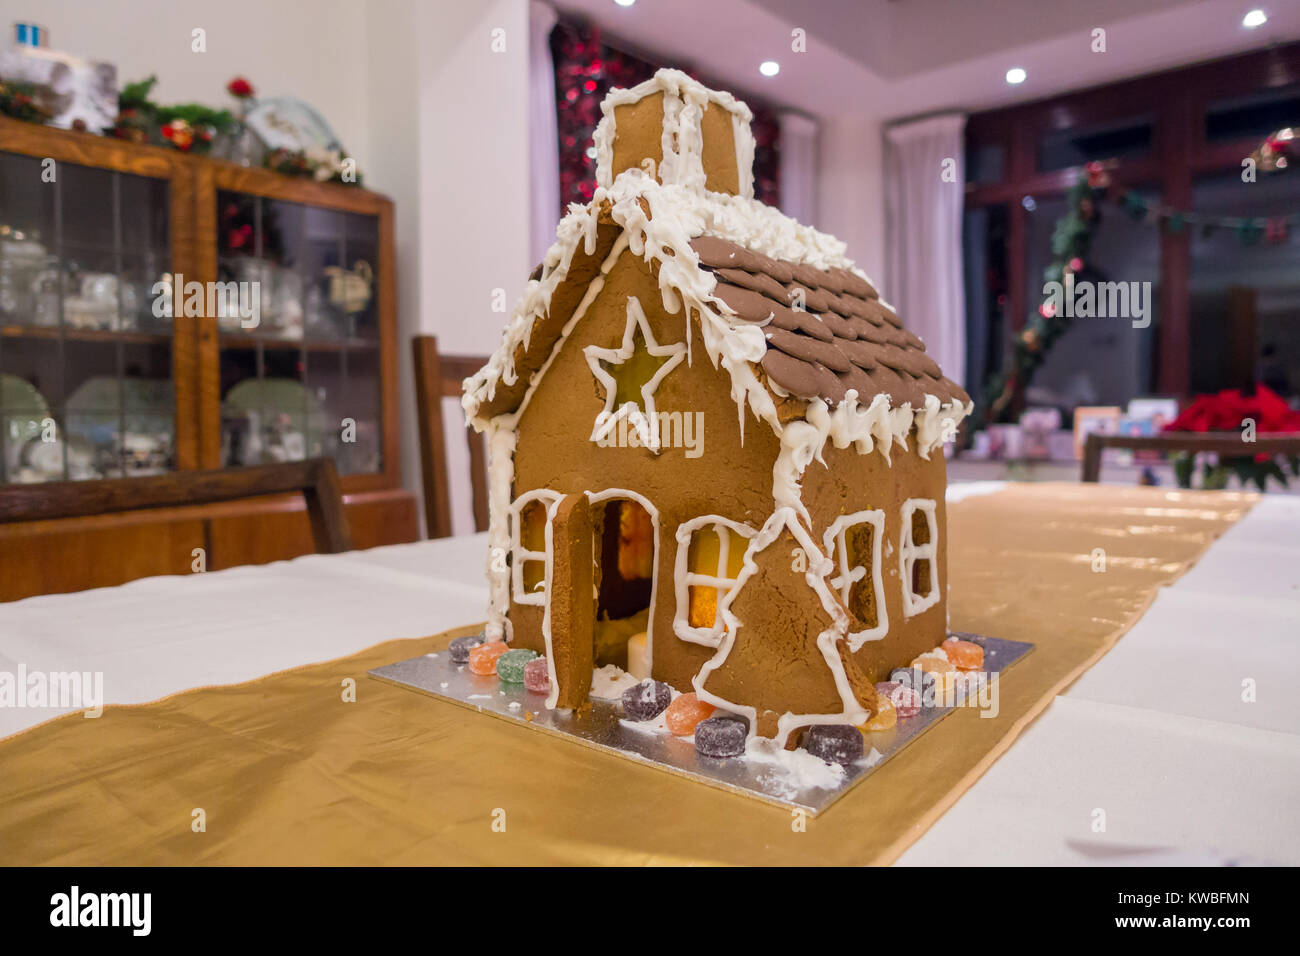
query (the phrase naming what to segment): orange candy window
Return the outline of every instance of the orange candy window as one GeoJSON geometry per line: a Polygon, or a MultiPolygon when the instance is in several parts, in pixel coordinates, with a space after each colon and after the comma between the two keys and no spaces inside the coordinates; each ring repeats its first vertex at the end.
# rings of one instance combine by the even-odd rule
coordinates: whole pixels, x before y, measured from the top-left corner
{"type": "MultiPolygon", "coordinates": [[[[733,580],[739,576],[748,542],[745,537],[724,526],[710,526],[696,531],[692,537],[687,557],[688,572],[733,580]],[[720,567],[721,541],[720,534],[727,536],[728,545],[725,567],[720,567]]],[[[718,605],[726,591],[714,585],[695,584],[688,587],[688,622],[690,626],[707,629],[713,627],[717,618],[718,605]]]]}

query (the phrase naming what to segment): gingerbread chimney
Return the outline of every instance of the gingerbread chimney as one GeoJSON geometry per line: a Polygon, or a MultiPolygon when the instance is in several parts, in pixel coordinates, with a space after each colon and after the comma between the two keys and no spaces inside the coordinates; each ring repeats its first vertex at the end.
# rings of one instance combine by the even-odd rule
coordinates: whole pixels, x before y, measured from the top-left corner
{"type": "Polygon", "coordinates": [[[753,115],[745,104],[725,92],[711,90],[677,70],[661,69],[649,80],[629,89],[612,89],[602,103],[603,117],[594,135],[598,156],[597,183],[608,187],[620,172],[638,167],[661,182],[752,198],[754,141],[749,125],[753,115]]]}

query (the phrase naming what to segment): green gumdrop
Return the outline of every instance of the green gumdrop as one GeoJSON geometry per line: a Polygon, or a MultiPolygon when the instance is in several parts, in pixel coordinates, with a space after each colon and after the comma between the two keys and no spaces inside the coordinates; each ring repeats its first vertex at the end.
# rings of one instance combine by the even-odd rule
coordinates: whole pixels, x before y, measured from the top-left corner
{"type": "Polygon", "coordinates": [[[523,683],[525,667],[528,662],[538,657],[537,653],[532,650],[519,648],[508,651],[500,656],[497,661],[497,674],[501,680],[511,683],[523,683]]]}

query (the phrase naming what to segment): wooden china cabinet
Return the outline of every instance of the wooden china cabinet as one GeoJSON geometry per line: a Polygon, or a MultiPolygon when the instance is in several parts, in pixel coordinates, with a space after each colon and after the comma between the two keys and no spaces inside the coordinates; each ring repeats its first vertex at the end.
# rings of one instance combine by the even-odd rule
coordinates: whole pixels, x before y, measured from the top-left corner
{"type": "MultiPolygon", "coordinates": [[[[361,188],[297,178],[108,138],[0,119],[0,482],[87,480],[331,456],[338,466],[356,547],[416,540],[415,498],[399,484],[397,342],[392,202],[361,188]]],[[[0,600],[115,584],[151,574],[191,573],[200,547],[207,570],[293,557],[313,550],[303,502],[286,496],[226,504],[0,526],[0,600]]]]}

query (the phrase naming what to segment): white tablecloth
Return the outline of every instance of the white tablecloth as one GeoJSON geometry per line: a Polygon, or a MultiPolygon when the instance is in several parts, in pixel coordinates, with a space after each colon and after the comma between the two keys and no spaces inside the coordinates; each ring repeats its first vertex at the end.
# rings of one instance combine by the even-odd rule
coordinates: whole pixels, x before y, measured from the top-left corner
{"type": "MultiPolygon", "coordinates": [[[[1141,862],[1147,849],[1166,851],[1163,860],[1210,861],[1232,857],[1300,865],[1300,507],[1296,497],[1267,497],[1222,538],[1190,573],[1160,594],[1151,609],[1111,652],[1054,703],[1012,748],[901,858],[903,864],[1141,862]],[[1243,702],[1243,681],[1254,681],[1255,702],[1243,702]],[[1101,810],[1106,831],[1094,830],[1101,810]]],[[[488,596],[483,579],[485,535],[476,535],[185,576],[148,578],[119,587],[0,603],[0,671],[103,672],[106,704],[143,703],[195,687],[242,682],[283,669],[345,656],[385,640],[420,637],[482,619],[488,596]]],[[[0,738],[48,720],[59,710],[0,707],[0,738]]],[[[951,485],[949,501],[996,489],[998,482],[951,485]]]]}

